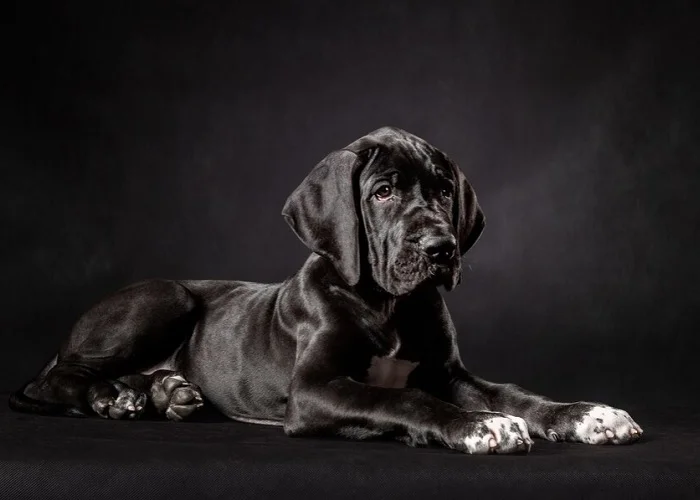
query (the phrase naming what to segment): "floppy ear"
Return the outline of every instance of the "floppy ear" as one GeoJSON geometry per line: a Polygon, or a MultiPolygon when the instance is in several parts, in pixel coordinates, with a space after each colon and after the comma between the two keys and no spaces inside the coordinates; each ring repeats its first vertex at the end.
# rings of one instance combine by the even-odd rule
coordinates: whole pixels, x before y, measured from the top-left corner
{"type": "Polygon", "coordinates": [[[359,161],[355,153],[345,150],[339,150],[331,153],[320,162],[288,198],[282,211],[282,215],[298,237],[310,250],[330,260],[344,280],[351,286],[358,284],[360,273],[359,224],[356,210],[353,177],[359,161]]]}
{"type": "Polygon", "coordinates": [[[459,168],[455,164],[455,169],[458,177],[454,219],[458,237],[460,255],[464,255],[476,242],[479,238],[485,226],[485,217],[477,200],[476,194],[464,175],[459,168]]]}

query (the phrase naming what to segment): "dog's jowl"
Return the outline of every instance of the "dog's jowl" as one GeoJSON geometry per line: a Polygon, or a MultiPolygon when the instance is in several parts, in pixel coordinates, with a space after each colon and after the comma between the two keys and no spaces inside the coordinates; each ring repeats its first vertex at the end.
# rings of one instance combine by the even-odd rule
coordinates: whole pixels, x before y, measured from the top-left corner
{"type": "Polygon", "coordinates": [[[101,301],[81,317],[53,360],[30,382],[10,397],[14,410],[57,415],[94,415],[114,419],[135,419],[149,411],[175,421],[186,419],[204,405],[211,405],[234,420],[283,426],[288,436],[333,435],[359,439],[384,435],[412,445],[433,443],[470,453],[506,453],[530,451],[532,437],[597,444],[629,443],[639,439],[643,431],[626,412],[595,402],[558,403],[510,384],[489,383],[466,370],[458,352],[454,326],[438,288],[452,289],[461,281],[461,257],[476,243],[486,223],[473,189],[460,169],[444,153],[412,134],[385,126],[326,156],[287,199],[281,214],[312,253],[298,272],[281,284],[264,284],[236,281],[179,281],[153,280],[134,284],[101,301]]]}

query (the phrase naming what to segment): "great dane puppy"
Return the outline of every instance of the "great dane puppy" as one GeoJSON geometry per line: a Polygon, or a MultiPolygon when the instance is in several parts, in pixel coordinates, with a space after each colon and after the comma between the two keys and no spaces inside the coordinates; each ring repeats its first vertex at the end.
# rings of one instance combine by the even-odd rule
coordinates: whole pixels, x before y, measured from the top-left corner
{"type": "Polygon", "coordinates": [[[643,432],[625,411],[590,402],[558,403],[513,385],[488,382],[465,370],[458,351],[455,329],[438,287],[452,290],[461,280],[461,258],[481,235],[486,221],[473,190],[456,164],[442,152],[416,136],[396,128],[383,127],[326,156],[286,201],[282,214],[301,241],[313,252],[299,271],[281,284],[261,284],[238,281],[145,281],[121,290],[83,314],[56,356],[39,375],[10,398],[12,409],[45,414],[96,415],[112,419],[137,418],[149,409],[177,421],[188,417],[206,401],[232,420],[282,426],[289,436],[332,435],[361,439],[386,435],[415,446],[434,443],[471,454],[529,452],[533,436],[556,441],[575,441],[593,444],[634,442],[643,432]]]}

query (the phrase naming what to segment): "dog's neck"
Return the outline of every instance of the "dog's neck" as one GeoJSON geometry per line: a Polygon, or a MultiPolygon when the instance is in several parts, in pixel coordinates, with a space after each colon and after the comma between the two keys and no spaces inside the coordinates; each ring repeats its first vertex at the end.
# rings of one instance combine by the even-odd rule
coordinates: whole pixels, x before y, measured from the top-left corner
{"type": "Polygon", "coordinates": [[[355,293],[374,311],[384,314],[388,317],[392,316],[397,304],[401,299],[401,297],[394,296],[382,288],[370,277],[361,279],[354,289],[355,293]]]}
{"type": "Polygon", "coordinates": [[[411,299],[414,295],[423,293],[429,288],[434,290],[435,286],[431,284],[426,284],[419,287],[407,294],[398,296],[391,294],[379,286],[371,277],[365,278],[363,276],[358,284],[354,287],[354,291],[370,308],[378,313],[385,315],[387,319],[392,317],[397,307],[401,302],[411,299]]]}

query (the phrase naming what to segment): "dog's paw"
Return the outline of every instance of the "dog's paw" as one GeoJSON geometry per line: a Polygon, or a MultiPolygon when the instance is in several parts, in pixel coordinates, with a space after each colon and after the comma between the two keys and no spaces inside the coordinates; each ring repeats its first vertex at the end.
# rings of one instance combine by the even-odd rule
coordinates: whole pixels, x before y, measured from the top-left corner
{"type": "Polygon", "coordinates": [[[627,412],[610,406],[594,403],[578,402],[564,405],[555,410],[552,420],[546,430],[546,438],[552,441],[565,441],[580,442],[590,444],[625,444],[637,441],[643,433],[642,429],[630,416],[627,412]]]}
{"type": "Polygon", "coordinates": [[[139,417],[145,411],[147,400],[147,395],[139,392],[129,387],[120,384],[116,386],[118,393],[115,397],[110,396],[100,397],[93,400],[91,404],[93,410],[100,416],[104,418],[115,419],[134,419],[139,417]]]}
{"type": "Polygon", "coordinates": [[[151,389],[152,401],[157,410],[164,414],[169,419],[175,421],[180,421],[186,418],[190,415],[198,408],[204,405],[201,391],[199,387],[185,380],[185,378],[177,373],[172,372],[165,375],[153,384],[151,389]]]}
{"type": "Polygon", "coordinates": [[[471,454],[483,454],[496,453],[500,454],[524,452],[529,452],[533,443],[528,431],[527,424],[522,418],[497,412],[468,412],[461,429],[457,431],[456,443],[453,447],[471,454]]]}

